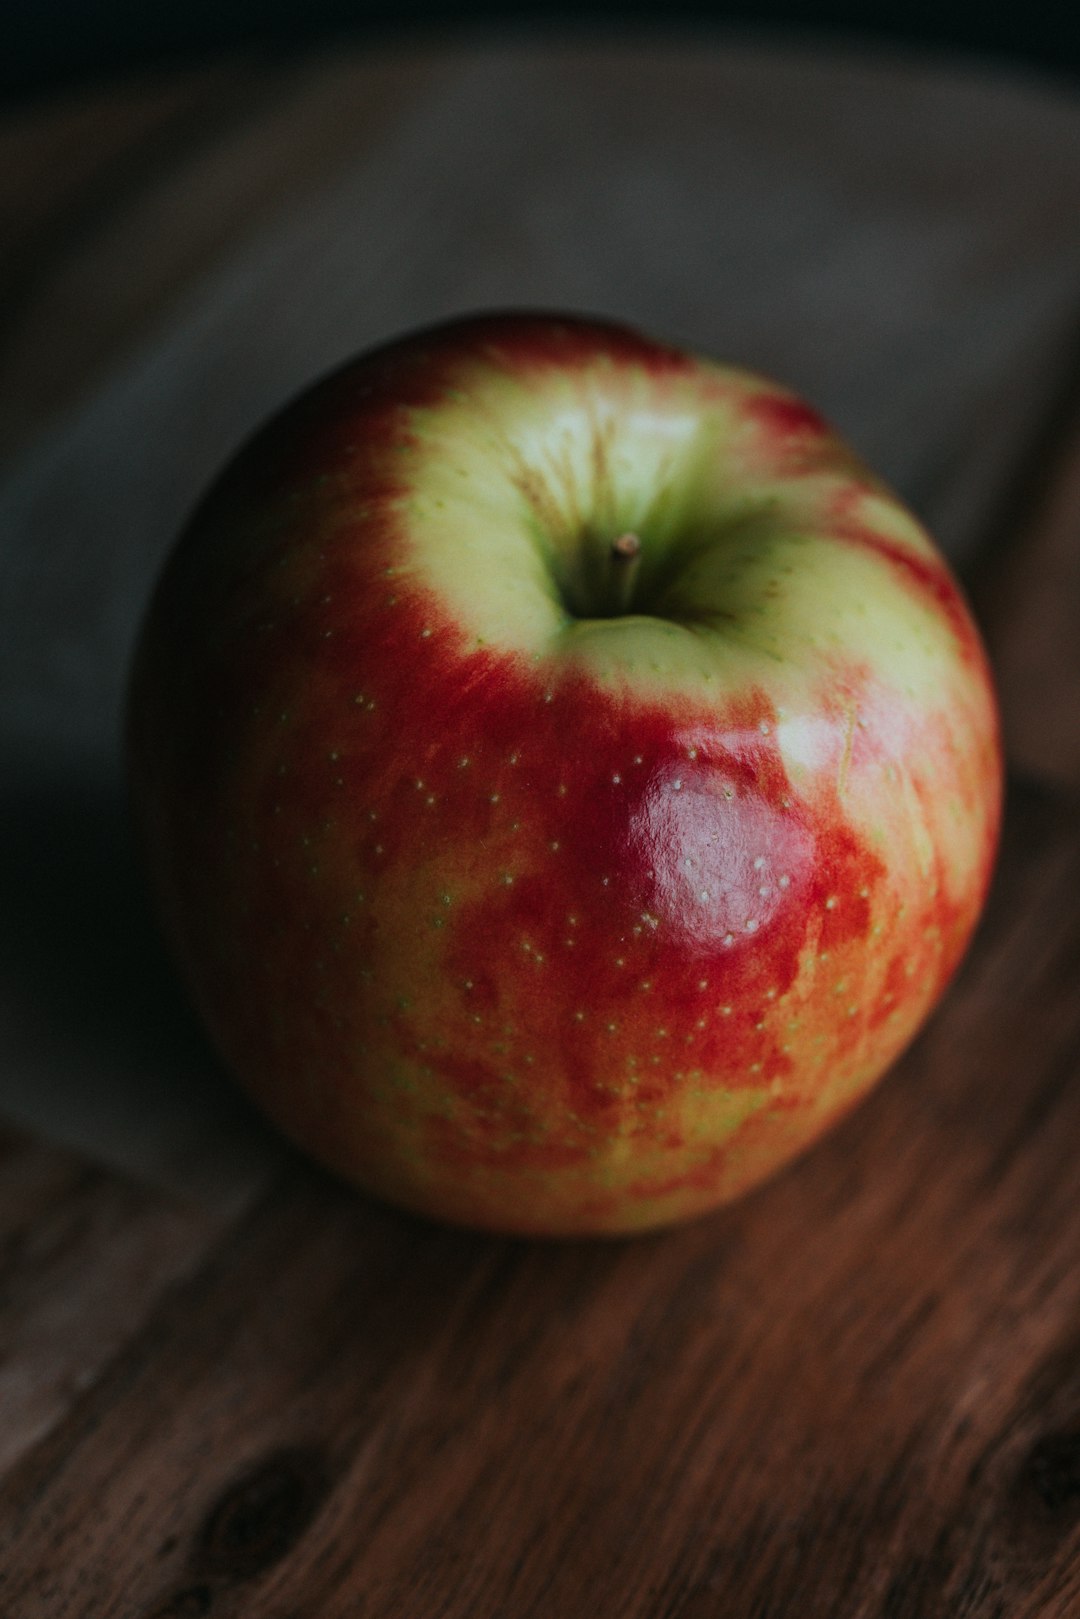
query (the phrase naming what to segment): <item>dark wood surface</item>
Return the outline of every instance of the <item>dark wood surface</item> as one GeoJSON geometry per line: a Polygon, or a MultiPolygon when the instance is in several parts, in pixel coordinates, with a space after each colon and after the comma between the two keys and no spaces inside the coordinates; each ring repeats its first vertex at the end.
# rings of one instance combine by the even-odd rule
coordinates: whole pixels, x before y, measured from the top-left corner
{"type": "MultiPolygon", "coordinates": [[[[59,563],[42,563],[35,596],[8,553],[6,579],[96,693],[102,731],[63,729],[60,668],[12,642],[38,707],[5,709],[3,798],[21,842],[5,863],[5,1105],[16,1126],[0,1138],[0,1612],[4,1619],[608,1619],[1067,1619],[1080,1613],[1080,420],[1072,395],[1071,306],[1065,277],[1054,300],[1001,297],[997,364],[937,400],[939,455],[899,463],[954,537],[999,669],[1012,773],[1004,849],[989,911],[960,977],[922,1037],[866,1104],[800,1163],[740,1204],[684,1229],[627,1242],[524,1244],[446,1231],[395,1214],[338,1185],[269,1139],[220,1082],[157,956],[129,863],[106,762],[109,676],[61,632],[71,593],[59,563]],[[950,401],[977,403],[978,435],[955,419],[950,401]]],[[[330,62],[266,74],[238,65],[24,114],[0,134],[0,206],[11,300],[2,409],[10,517],[51,466],[73,524],[110,493],[108,469],[80,505],[78,436],[88,418],[115,433],[112,400],[144,349],[173,342],[208,273],[255,240],[273,257],[272,226],[355,162],[427,162],[411,118],[475,98],[484,73],[436,54],[388,63],[330,62]]],[[[1034,94],[1028,142],[1053,137],[1042,179],[1047,263],[1080,251],[1062,207],[1061,105],[1034,94]]],[[[1022,287],[1031,261],[971,220],[966,274],[981,296],[1022,287]]],[[[910,109],[922,89],[946,118],[946,81],[841,64],[834,70],[910,109]]],[[[1008,85],[981,113],[1012,149],[1020,116],[1008,85]]],[[[136,605],[151,562],[130,552],[116,599],[136,605]]],[[[154,467],[145,470],[163,520],[184,491],[154,467]]],[[[761,84],[762,57],[718,66],[718,82],[761,84]]],[[[818,377],[840,397],[854,375],[838,362],[818,377]]],[[[812,93],[824,99],[833,70],[807,65],[812,93]]],[[[545,82],[529,62],[506,92],[545,82]]],[[[918,367],[905,381],[909,417],[918,409],[918,367]]],[[[931,186],[908,205],[939,207],[931,186]]]]}

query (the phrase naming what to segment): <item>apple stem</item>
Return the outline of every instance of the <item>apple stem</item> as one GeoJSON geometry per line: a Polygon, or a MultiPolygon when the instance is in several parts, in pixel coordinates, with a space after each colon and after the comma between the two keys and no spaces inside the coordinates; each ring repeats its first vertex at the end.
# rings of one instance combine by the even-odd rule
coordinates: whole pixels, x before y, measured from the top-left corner
{"type": "Polygon", "coordinates": [[[627,531],[613,540],[609,549],[607,577],[607,605],[611,616],[620,616],[629,612],[640,567],[641,553],[641,540],[635,533],[627,531]]]}

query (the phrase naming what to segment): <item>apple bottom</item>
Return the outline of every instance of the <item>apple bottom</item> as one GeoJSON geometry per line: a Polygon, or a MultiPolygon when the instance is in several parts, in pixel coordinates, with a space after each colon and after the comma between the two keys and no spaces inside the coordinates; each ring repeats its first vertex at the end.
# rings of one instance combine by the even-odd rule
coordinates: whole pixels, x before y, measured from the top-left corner
{"type": "Polygon", "coordinates": [[[889,1047],[853,1070],[839,1069],[817,1094],[783,1095],[775,1088],[701,1091],[668,1109],[682,1120],[654,1137],[626,1133],[583,1148],[563,1141],[542,1147],[509,1139],[501,1152],[488,1139],[482,1147],[437,1104],[429,1112],[420,1104],[411,1077],[401,1084],[369,1076],[363,1086],[363,1113],[355,1108],[356,1087],[300,1086],[244,1087],[288,1138],[327,1168],[367,1192],[412,1214],[481,1231],[524,1237],[624,1236],[700,1217],[742,1196],[800,1155],[873,1089],[883,1068],[908,1044],[916,1029],[907,1021],[893,1029],[889,1047]]]}

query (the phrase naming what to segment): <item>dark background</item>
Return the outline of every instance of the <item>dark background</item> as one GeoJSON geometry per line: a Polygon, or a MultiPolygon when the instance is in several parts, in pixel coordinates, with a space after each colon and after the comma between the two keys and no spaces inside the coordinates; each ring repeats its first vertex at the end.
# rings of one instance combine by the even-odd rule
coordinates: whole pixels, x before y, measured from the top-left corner
{"type": "Polygon", "coordinates": [[[338,38],[354,41],[400,39],[414,33],[453,34],[576,26],[591,31],[727,25],[746,29],[927,46],[971,56],[1026,63],[1073,79],[1080,68],[1080,13],[1068,0],[1026,0],[1001,7],[957,0],[787,0],[666,0],[663,5],[632,0],[581,0],[575,4],[546,4],[541,0],[275,0],[0,0],[0,96],[19,98],[136,68],[154,67],[237,48],[287,54],[338,38]]]}

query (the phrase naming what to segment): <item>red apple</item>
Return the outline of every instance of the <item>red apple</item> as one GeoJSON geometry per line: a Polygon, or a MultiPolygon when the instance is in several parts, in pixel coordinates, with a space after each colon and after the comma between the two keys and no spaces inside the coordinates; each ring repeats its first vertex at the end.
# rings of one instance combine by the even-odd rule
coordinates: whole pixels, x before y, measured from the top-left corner
{"type": "Polygon", "coordinates": [[[998,834],[1001,770],[995,702],[983,649],[953,578],[921,527],[804,403],[780,386],[599,321],[513,314],[451,323],[363,356],[302,397],[253,439],[212,490],[174,552],[151,605],[134,670],[130,723],[133,797],[167,932],[223,1060],[286,1133],[335,1170],[402,1206],[469,1225],[525,1233],[619,1232],[691,1216],[733,1197],[794,1156],[870,1087],[914,1035],[955,969],[983,902],[998,834]]]}

